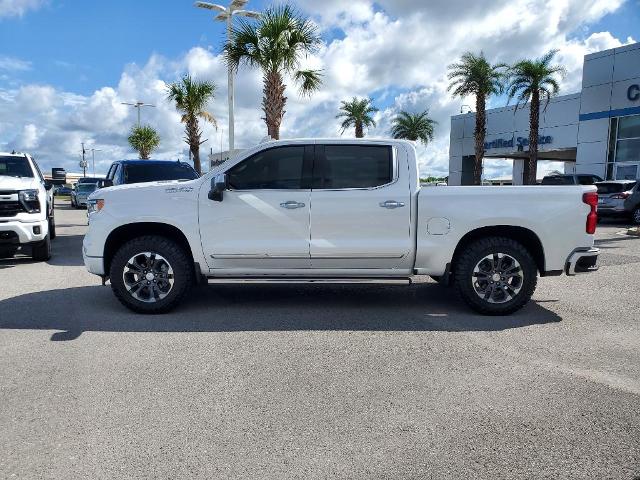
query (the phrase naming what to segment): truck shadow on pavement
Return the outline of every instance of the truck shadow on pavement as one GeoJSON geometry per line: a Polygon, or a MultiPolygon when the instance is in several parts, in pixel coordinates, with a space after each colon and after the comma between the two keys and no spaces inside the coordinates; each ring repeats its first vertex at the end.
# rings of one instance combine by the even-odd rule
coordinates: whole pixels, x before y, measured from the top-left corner
{"type": "MultiPolygon", "coordinates": [[[[82,249],[83,235],[66,235],[60,232],[52,243],[52,257],[46,263],[56,266],[83,266],[84,264],[81,253],[82,249]]],[[[32,261],[30,247],[25,251],[19,250],[15,257],[6,259],[0,259],[0,269],[10,268],[17,265],[32,263],[40,263],[32,261]]]]}
{"type": "Polygon", "coordinates": [[[434,283],[425,283],[410,286],[314,285],[215,285],[198,287],[174,312],[162,315],[141,315],[130,312],[118,303],[109,287],[89,286],[46,291],[22,295],[0,301],[0,329],[57,330],[51,337],[52,341],[76,340],[83,332],[230,332],[253,331],[429,331],[457,332],[494,331],[558,322],[562,318],[533,301],[514,315],[503,317],[491,317],[478,315],[466,308],[453,292],[434,283]]]}

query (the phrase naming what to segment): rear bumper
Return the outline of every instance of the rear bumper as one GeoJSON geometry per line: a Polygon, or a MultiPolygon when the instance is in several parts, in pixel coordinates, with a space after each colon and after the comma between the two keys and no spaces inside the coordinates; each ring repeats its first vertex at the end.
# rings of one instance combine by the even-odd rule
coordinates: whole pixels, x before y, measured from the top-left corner
{"type": "Polygon", "coordinates": [[[577,249],[568,257],[565,267],[565,273],[570,276],[578,274],[594,272],[598,270],[597,261],[600,250],[597,248],[594,247],[586,249],[577,249]]]}

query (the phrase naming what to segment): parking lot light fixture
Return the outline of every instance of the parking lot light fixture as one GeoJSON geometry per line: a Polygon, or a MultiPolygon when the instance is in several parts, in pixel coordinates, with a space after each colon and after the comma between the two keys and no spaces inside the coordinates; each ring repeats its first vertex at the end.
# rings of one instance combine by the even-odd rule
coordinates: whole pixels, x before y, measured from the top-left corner
{"type": "MultiPolygon", "coordinates": [[[[243,8],[248,2],[248,0],[232,0],[230,4],[226,7],[216,4],[200,1],[195,2],[194,5],[196,7],[219,12],[214,18],[215,21],[226,22],[227,32],[227,40],[230,40],[232,32],[233,16],[241,16],[249,18],[259,18],[260,13],[255,11],[245,10],[243,8]]],[[[232,69],[228,66],[228,98],[229,126],[228,130],[229,144],[228,146],[230,151],[234,150],[234,82],[232,69]]]]}

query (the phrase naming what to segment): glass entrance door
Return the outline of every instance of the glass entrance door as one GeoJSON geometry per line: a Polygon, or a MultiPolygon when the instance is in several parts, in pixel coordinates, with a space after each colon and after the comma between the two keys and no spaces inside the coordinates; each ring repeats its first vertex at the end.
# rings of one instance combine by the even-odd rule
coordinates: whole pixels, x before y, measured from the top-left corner
{"type": "Polygon", "coordinates": [[[638,179],[639,164],[620,164],[616,166],[616,174],[615,176],[616,180],[634,180],[638,179]]]}

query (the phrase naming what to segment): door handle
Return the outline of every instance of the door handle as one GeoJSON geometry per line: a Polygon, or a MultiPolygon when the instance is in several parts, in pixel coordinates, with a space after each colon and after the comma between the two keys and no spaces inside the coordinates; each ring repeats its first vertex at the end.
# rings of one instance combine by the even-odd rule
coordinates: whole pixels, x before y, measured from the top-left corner
{"type": "Polygon", "coordinates": [[[389,209],[393,209],[406,206],[404,202],[399,202],[392,200],[387,200],[389,201],[381,202],[379,205],[380,207],[389,209]]]}
{"type": "Polygon", "coordinates": [[[305,203],[294,201],[288,201],[280,203],[280,207],[288,209],[295,209],[305,207],[305,203]]]}

